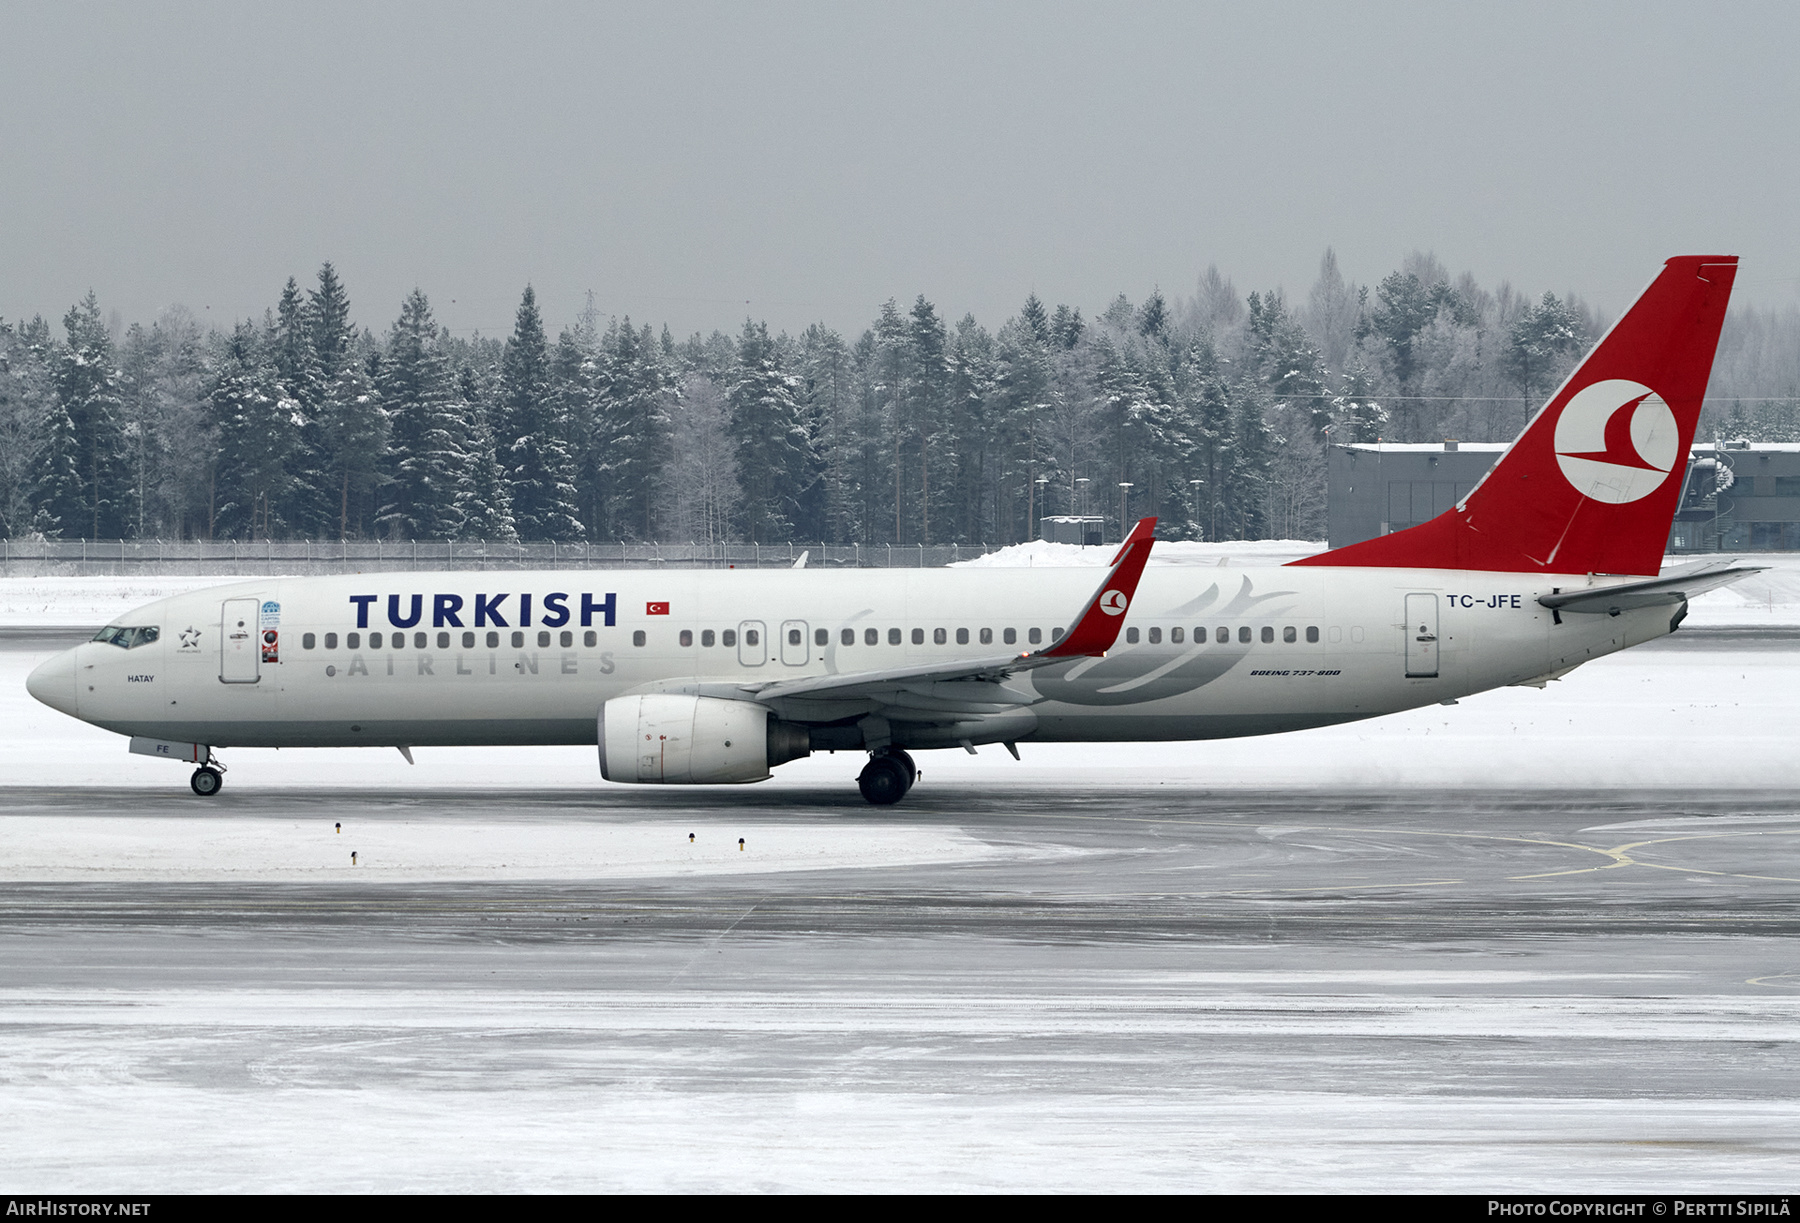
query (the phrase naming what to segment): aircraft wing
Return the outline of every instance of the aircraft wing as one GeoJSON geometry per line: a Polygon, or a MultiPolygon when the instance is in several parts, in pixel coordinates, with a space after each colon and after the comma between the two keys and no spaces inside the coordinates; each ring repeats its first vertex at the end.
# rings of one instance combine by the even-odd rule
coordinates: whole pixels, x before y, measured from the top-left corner
{"type": "MultiPolygon", "coordinates": [[[[1103,656],[1114,643],[1154,542],[1155,518],[1143,518],[1135,526],[1070,630],[1050,646],[1034,652],[774,681],[730,684],[734,696],[760,702],[865,703],[914,717],[934,709],[964,715],[983,705],[997,709],[1031,703],[1036,698],[1004,684],[1014,674],[1083,657],[1103,656]]],[[[728,685],[707,685],[714,692],[728,685]]]]}
{"type": "Polygon", "coordinates": [[[1767,567],[1741,566],[1732,561],[1710,561],[1682,567],[1656,578],[1610,586],[1552,593],[1540,596],[1537,603],[1556,611],[1583,614],[1612,614],[1643,607],[1666,604],[1672,605],[1699,594],[1731,583],[1767,567]]]}

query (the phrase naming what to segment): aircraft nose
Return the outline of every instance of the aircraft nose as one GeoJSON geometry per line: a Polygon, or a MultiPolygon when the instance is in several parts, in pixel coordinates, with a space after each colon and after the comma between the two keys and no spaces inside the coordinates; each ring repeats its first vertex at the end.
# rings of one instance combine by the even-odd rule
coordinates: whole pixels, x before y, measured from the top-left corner
{"type": "Polygon", "coordinates": [[[26,685],[31,696],[45,705],[71,716],[77,716],[77,694],[76,649],[69,649],[58,654],[40,665],[29,674],[26,685]]]}

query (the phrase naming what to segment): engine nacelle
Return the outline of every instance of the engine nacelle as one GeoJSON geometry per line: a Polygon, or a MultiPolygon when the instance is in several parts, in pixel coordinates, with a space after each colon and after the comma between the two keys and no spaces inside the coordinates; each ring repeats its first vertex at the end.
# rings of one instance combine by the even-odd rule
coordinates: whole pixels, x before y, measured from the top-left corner
{"type": "Polygon", "coordinates": [[[599,716],[598,737],[602,777],[615,782],[658,784],[709,784],[754,782],[767,779],[773,766],[810,754],[810,737],[806,728],[774,718],[766,707],[744,701],[676,694],[647,694],[615,698],[605,703],[599,716]]]}

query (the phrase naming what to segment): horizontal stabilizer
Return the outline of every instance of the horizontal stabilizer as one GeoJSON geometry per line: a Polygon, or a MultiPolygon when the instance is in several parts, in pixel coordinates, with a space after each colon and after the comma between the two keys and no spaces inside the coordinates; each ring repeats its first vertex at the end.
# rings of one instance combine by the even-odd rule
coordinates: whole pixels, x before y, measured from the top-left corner
{"type": "Polygon", "coordinates": [[[1675,604],[1704,592],[1724,586],[1767,568],[1760,566],[1739,566],[1733,561],[1715,561],[1686,566],[1658,578],[1603,587],[1553,593],[1539,596],[1538,603],[1555,611],[1581,614],[1612,614],[1643,607],[1675,604]]]}

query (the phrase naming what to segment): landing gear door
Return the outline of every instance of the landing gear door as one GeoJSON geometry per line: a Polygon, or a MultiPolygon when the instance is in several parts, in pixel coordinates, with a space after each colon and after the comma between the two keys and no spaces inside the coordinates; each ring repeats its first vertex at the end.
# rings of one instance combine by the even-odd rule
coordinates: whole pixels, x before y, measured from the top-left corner
{"type": "Polygon", "coordinates": [[[222,611],[220,681],[226,683],[256,683],[260,680],[259,600],[254,598],[224,600],[222,611]]]}
{"type": "Polygon", "coordinates": [[[1408,594],[1406,598],[1406,677],[1411,678],[1435,678],[1439,673],[1438,595],[1434,594],[1408,594]]]}

